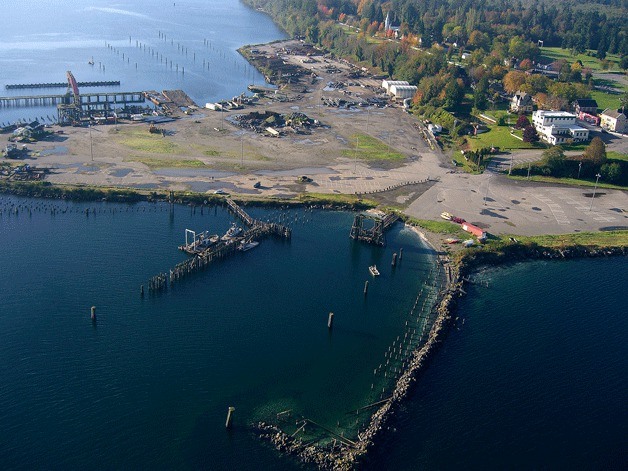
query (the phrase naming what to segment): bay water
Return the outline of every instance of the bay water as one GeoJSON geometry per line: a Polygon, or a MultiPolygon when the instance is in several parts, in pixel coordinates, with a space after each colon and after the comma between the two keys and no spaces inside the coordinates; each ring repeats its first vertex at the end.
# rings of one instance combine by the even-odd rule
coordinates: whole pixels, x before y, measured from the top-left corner
{"type": "MultiPolygon", "coordinates": [[[[159,0],[124,0],[113,3],[105,0],[88,0],[78,3],[72,0],[56,0],[52,2],[26,0],[2,7],[6,20],[0,30],[0,96],[64,94],[64,88],[24,89],[6,90],[6,84],[66,82],[66,71],[71,70],[77,81],[121,81],[120,87],[92,87],[79,89],[83,93],[182,89],[201,107],[208,102],[231,98],[247,91],[248,84],[261,84],[265,79],[236,50],[243,45],[263,43],[284,38],[285,34],[265,15],[235,0],[187,0],[179,2],[159,0]]],[[[56,107],[49,107],[0,108],[0,123],[43,118],[56,117],[56,107]]]]}
{"type": "Polygon", "coordinates": [[[458,320],[429,367],[419,379],[413,394],[383,443],[375,451],[370,464],[372,469],[551,469],[625,470],[628,454],[628,408],[626,400],[628,389],[628,318],[625,307],[628,272],[626,258],[530,262],[485,271],[476,278],[489,286],[471,285],[457,312],[458,320]]]}
{"type": "Polygon", "coordinates": [[[188,257],[176,248],[184,242],[185,228],[225,233],[233,219],[223,208],[195,208],[147,203],[132,205],[51,201],[0,196],[0,232],[2,240],[0,290],[0,430],[0,461],[5,469],[52,467],[68,469],[140,469],[149,468],[264,469],[294,463],[280,458],[255,437],[249,426],[259,420],[275,422],[278,412],[290,411],[285,427],[294,427],[294,421],[306,417],[337,432],[352,436],[368,421],[369,410],[357,417],[354,411],[390,393],[391,378],[374,377],[373,370],[385,360],[384,354],[402,331],[418,292],[429,285],[434,256],[413,231],[398,223],[388,234],[386,248],[365,245],[349,240],[352,213],[315,210],[248,209],[253,218],[280,220],[294,228],[292,241],[267,239],[253,250],[231,256],[183,280],[164,293],[140,295],[140,288],[152,276],[188,257]],[[225,430],[226,413],[229,406],[236,407],[233,429],[225,430]],[[403,247],[403,260],[394,269],[389,261],[403,247]],[[374,280],[367,269],[376,263],[382,275],[374,280]],[[328,312],[335,312],[333,330],[327,327],[328,312]],[[97,323],[90,322],[90,306],[96,306],[97,323]],[[370,280],[368,295],[362,294],[365,281],[370,280]]]}

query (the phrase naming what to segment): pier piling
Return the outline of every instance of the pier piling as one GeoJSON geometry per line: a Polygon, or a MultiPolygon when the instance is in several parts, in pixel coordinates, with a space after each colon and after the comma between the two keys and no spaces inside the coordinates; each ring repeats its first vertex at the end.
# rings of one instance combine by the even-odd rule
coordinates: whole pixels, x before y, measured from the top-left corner
{"type": "Polygon", "coordinates": [[[395,267],[397,262],[397,253],[393,253],[391,265],[393,266],[391,267],[395,267]]]}
{"type": "Polygon", "coordinates": [[[330,312],[328,318],[328,329],[332,330],[333,323],[334,313],[332,312],[330,312]]]}
{"type": "Polygon", "coordinates": [[[235,410],[235,407],[230,406],[228,409],[228,411],[225,426],[227,428],[231,428],[232,414],[235,410]]]}
{"type": "Polygon", "coordinates": [[[97,307],[93,306],[91,308],[91,318],[92,322],[95,322],[96,320],[96,308],[97,307]]]}
{"type": "Polygon", "coordinates": [[[368,281],[369,280],[365,281],[364,290],[364,295],[366,296],[368,291],[368,287],[369,283],[368,281]]]}

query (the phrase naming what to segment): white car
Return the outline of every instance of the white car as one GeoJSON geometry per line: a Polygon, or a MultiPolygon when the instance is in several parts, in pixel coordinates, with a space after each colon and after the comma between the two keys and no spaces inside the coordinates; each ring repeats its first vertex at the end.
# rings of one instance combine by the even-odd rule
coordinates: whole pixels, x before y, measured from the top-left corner
{"type": "Polygon", "coordinates": [[[225,190],[219,189],[218,189],[214,191],[214,194],[220,195],[224,195],[228,194],[225,190]]]}

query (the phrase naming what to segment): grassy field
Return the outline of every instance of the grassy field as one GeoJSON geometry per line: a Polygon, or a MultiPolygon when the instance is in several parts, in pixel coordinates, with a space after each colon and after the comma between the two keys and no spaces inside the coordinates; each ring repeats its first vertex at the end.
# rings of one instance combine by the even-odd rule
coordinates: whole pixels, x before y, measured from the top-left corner
{"type": "MultiPolygon", "coordinates": [[[[535,175],[531,175],[529,179],[524,176],[516,176],[512,175],[507,177],[514,180],[540,182],[561,184],[573,186],[595,187],[595,180],[589,180],[570,178],[558,178],[547,176],[535,175]]],[[[597,188],[627,190],[626,186],[617,185],[606,183],[599,181],[597,187],[597,188]]]]}
{"type": "Polygon", "coordinates": [[[341,204],[354,205],[358,204],[370,207],[376,207],[379,203],[368,199],[360,198],[354,195],[348,194],[334,194],[312,193],[302,193],[297,198],[299,202],[307,203],[332,204],[336,205],[341,204]]]}
{"type": "Polygon", "coordinates": [[[120,130],[117,138],[121,144],[133,150],[138,151],[156,154],[176,154],[180,152],[180,148],[175,144],[160,134],[150,134],[146,128],[129,127],[120,130]]]}
{"type": "Polygon", "coordinates": [[[409,218],[407,223],[422,228],[433,233],[450,235],[462,238],[468,238],[470,235],[462,230],[459,224],[456,224],[449,221],[441,220],[434,221],[421,219],[409,218]]]}
{"type": "MultiPolygon", "coordinates": [[[[520,243],[535,243],[542,246],[556,248],[572,245],[591,246],[613,246],[617,247],[624,246],[628,246],[628,231],[607,231],[593,232],[573,233],[557,235],[526,236],[514,236],[520,243]]],[[[501,240],[509,240],[509,236],[504,236],[501,240]]]]}
{"type": "Polygon", "coordinates": [[[123,161],[143,163],[152,169],[163,168],[201,168],[206,167],[204,163],[198,160],[192,159],[160,159],[148,157],[143,157],[133,156],[125,159],[123,161]]]}
{"type": "MultiPolygon", "coordinates": [[[[541,47],[541,61],[544,62],[554,61],[564,59],[571,63],[580,60],[585,68],[589,68],[595,71],[603,71],[602,62],[595,57],[590,56],[586,54],[580,54],[572,55],[570,50],[557,47],[541,47]]],[[[611,66],[609,70],[619,70],[619,55],[607,54],[606,59],[610,62],[611,66]]],[[[591,51],[589,52],[596,53],[596,51],[591,51]]]]}
{"type": "Polygon", "coordinates": [[[371,136],[362,134],[355,134],[351,136],[352,149],[343,150],[343,156],[349,158],[356,158],[360,160],[403,160],[405,156],[395,151],[385,143],[371,136]],[[357,153],[356,150],[356,142],[357,144],[357,153]]]}

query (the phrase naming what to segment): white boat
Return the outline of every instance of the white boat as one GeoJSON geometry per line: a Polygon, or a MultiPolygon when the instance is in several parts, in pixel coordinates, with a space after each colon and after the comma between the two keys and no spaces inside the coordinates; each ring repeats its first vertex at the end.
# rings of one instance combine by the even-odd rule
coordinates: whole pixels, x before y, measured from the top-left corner
{"type": "Polygon", "coordinates": [[[227,232],[223,235],[221,239],[224,241],[230,240],[239,235],[242,233],[242,229],[234,224],[233,224],[227,232]]]}
{"type": "Polygon", "coordinates": [[[237,250],[244,252],[256,247],[260,244],[256,241],[252,241],[245,244],[244,241],[238,246],[237,250]]]}
{"type": "Polygon", "coordinates": [[[380,274],[380,273],[377,268],[376,265],[371,265],[373,266],[369,266],[369,272],[370,272],[372,276],[379,276],[380,274]]]}

